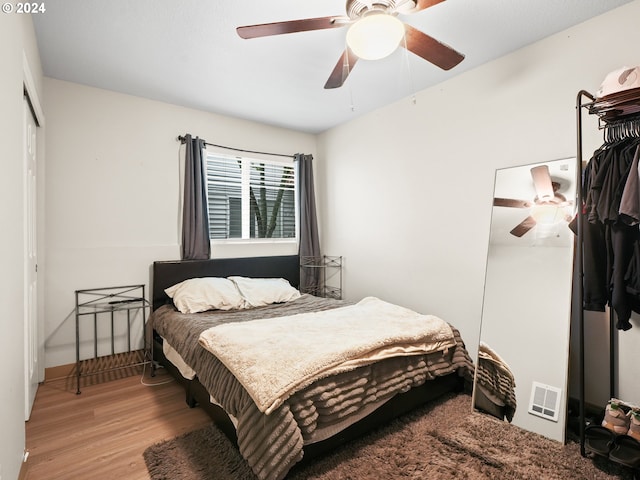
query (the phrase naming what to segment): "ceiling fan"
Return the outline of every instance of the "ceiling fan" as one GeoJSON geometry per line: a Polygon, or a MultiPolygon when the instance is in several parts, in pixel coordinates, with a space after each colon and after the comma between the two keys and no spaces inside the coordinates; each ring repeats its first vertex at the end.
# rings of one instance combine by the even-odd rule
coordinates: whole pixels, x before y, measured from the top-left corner
{"type": "Polygon", "coordinates": [[[347,36],[347,45],[325,84],[324,89],[338,88],[342,86],[359,58],[370,59],[379,59],[392,53],[399,44],[415,54],[445,70],[451,69],[463,60],[465,56],[450,47],[398,19],[397,14],[413,14],[446,0],[346,0],[346,16],[333,16],[286,21],[237,27],[237,32],[240,37],[247,39],[307,31],[335,28],[350,26],[347,36]]]}
{"type": "Polygon", "coordinates": [[[539,223],[544,224],[553,224],[563,220],[570,221],[571,217],[564,207],[571,206],[573,202],[566,199],[563,195],[557,192],[562,187],[560,183],[552,181],[548,165],[540,165],[530,169],[536,195],[532,201],[515,199],[498,198],[494,198],[493,205],[500,207],[508,207],[526,209],[530,210],[529,215],[519,224],[509,232],[516,237],[521,237],[533,228],[539,223]]]}

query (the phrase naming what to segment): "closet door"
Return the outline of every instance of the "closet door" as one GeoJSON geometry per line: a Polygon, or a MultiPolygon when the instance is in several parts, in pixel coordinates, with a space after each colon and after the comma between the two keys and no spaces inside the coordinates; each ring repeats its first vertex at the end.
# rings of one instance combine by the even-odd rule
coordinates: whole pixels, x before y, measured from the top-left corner
{"type": "Polygon", "coordinates": [[[29,419],[38,386],[38,321],[37,314],[38,310],[37,299],[37,214],[37,188],[36,135],[37,127],[28,101],[25,96],[23,103],[24,117],[24,180],[23,184],[24,198],[23,204],[24,214],[24,266],[25,280],[24,297],[25,385],[25,420],[29,419]]]}

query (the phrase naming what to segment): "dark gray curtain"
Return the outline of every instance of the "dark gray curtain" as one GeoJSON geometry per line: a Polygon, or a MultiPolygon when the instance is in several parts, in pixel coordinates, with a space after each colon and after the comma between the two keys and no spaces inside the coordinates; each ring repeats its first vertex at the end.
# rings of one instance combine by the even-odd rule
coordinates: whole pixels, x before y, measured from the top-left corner
{"type": "MultiPolygon", "coordinates": [[[[296,154],[295,159],[298,163],[298,182],[300,217],[299,257],[320,257],[321,253],[318,232],[315,200],[312,155],[296,154]]],[[[320,286],[320,269],[314,268],[309,269],[301,269],[300,286],[300,290],[304,291],[317,292],[320,286]]]]}
{"type": "Polygon", "coordinates": [[[204,140],[197,138],[193,139],[188,133],[185,137],[185,164],[183,209],[181,258],[185,260],[194,259],[210,259],[210,250],[209,227],[205,178],[202,153],[204,146],[204,140]]]}

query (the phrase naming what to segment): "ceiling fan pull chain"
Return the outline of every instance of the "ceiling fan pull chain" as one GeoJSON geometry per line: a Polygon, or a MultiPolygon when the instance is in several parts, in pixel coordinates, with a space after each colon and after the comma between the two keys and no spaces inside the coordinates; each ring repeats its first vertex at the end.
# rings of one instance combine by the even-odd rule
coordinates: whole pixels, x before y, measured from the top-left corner
{"type": "Polygon", "coordinates": [[[354,112],[356,111],[355,103],[353,99],[353,91],[351,87],[349,86],[350,104],[351,111],[354,112]]]}
{"type": "Polygon", "coordinates": [[[417,105],[417,95],[415,87],[414,80],[412,73],[409,56],[409,51],[407,47],[407,39],[405,34],[402,40],[404,48],[403,56],[403,62],[406,68],[407,74],[409,81],[409,88],[411,93],[410,95],[411,101],[413,105],[417,105]]]}

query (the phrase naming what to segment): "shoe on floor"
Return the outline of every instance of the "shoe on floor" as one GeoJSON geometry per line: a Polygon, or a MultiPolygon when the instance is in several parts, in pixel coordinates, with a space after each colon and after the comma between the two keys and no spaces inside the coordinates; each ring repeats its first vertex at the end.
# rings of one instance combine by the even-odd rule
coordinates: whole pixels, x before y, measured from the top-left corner
{"type": "Polygon", "coordinates": [[[616,435],[610,430],[604,427],[597,425],[590,425],[585,428],[585,450],[592,453],[609,458],[608,457],[610,452],[614,445],[616,435]]]}
{"type": "Polygon", "coordinates": [[[640,442],[627,435],[616,436],[613,446],[609,455],[610,459],[616,462],[634,469],[640,468],[640,442]]]}
{"type": "Polygon", "coordinates": [[[630,418],[629,428],[626,434],[636,440],[640,441],[640,409],[634,408],[629,413],[629,420],[630,418]]]}
{"type": "Polygon", "coordinates": [[[630,419],[622,407],[622,402],[615,399],[611,399],[606,406],[604,418],[601,425],[617,434],[625,434],[628,432],[630,424],[630,419]]]}

